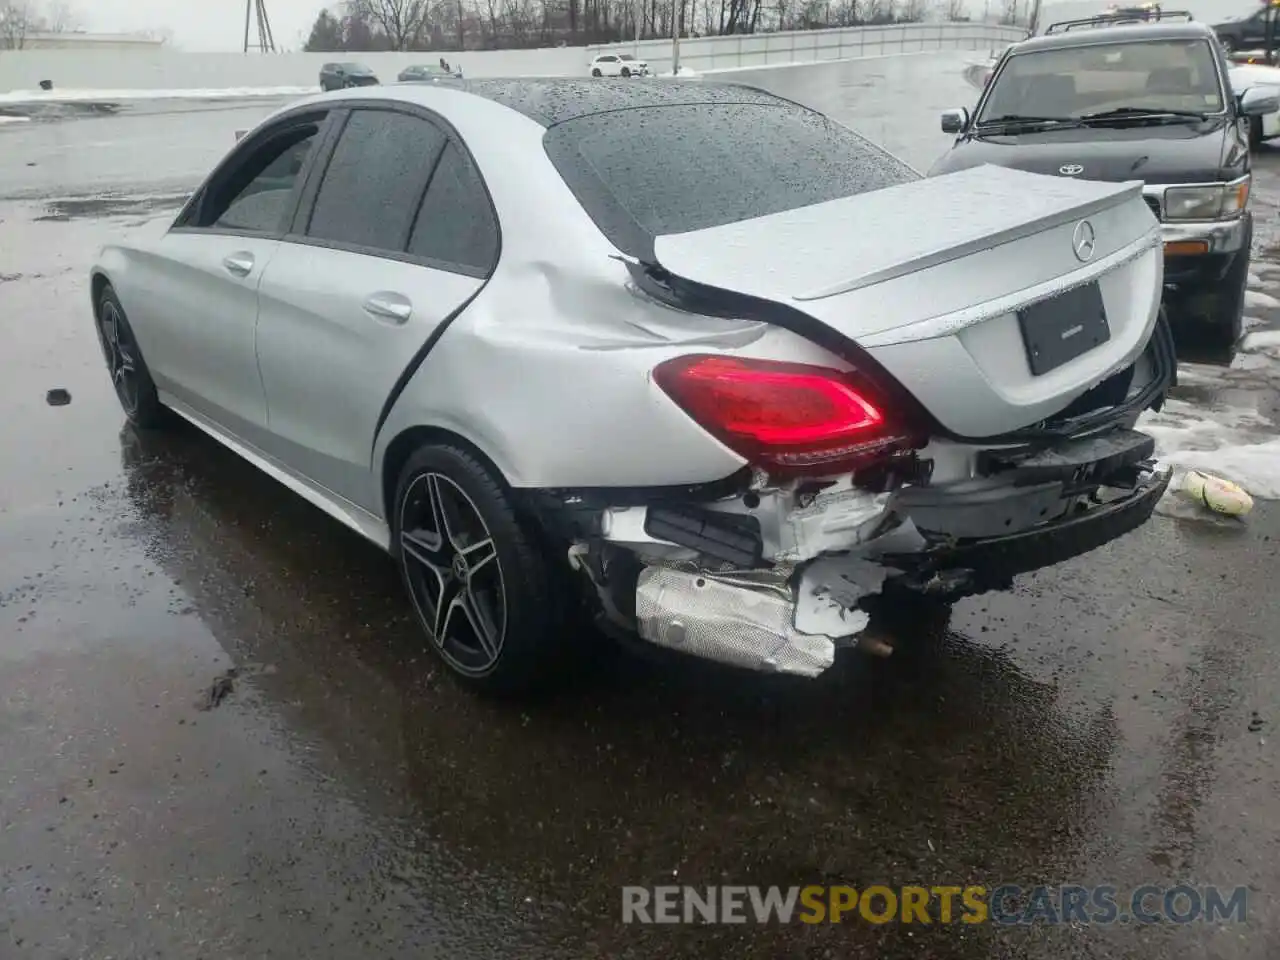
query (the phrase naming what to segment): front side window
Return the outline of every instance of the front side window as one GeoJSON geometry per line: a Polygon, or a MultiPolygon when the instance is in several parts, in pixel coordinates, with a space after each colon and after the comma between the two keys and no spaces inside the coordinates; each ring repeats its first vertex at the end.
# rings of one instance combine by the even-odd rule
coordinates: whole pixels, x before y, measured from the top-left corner
{"type": "Polygon", "coordinates": [[[283,220],[289,209],[289,201],[310,153],[319,135],[319,122],[312,122],[290,127],[253,148],[243,163],[236,165],[212,184],[192,226],[211,227],[237,232],[274,233],[284,229],[283,220]]]}
{"type": "Polygon", "coordinates": [[[318,192],[306,234],[311,238],[396,253],[404,252],[414,216],[435,162],[446,142],[445,134],[434,123],[408,114],[382,110],[357,110],[351,115],[334,150],[318,192]]]}
{"type": "Polygon", "coordinates": [[[1076,119],[1098,113],[1123,109],[1215,113],[1225,109],[1213,51],[1207,38],[1098,44],[1034,51],[1012,55],[994,79],[985,103],[977,119],[978,124],[1016,117],[1076,119]]]}
{"type": "Polygon", "coordinates": [[[651,255],[653,237],[709,228],[880,189],[919,178],[911,168],[849,129],[813,111],[787,102],[714,102],[638,108],[590,115],[553,126],[543,139],[549,156],[592,219],[619,249],[643,259],[651,255]]]}

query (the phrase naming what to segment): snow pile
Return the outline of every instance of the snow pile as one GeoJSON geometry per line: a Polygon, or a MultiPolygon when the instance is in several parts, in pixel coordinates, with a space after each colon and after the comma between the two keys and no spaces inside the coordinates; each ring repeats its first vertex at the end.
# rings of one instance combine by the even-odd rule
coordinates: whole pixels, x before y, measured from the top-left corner
{"type": "Polygon", "coordinates": [[[674,74],[669,70],[658,75],[665,78],[671,78],[674,76],[684,79],[694,79],[702,76],[699,72],[691,68],[682,65],[678,70],[678,74],[674,74]]]}
{"type": "Polygon", "coordinates": [[[0,125],[23,122],[29,122],[30,118],[25,116],[10,116],[0,115],[0,125]]]}
{"type": "MultiPolygon", "coordinates": [[[[1173,467],[1178,474],[1198,470],[1233,481],[1255,498],[1280,499],[1280,442],[1275,424],[1255,411],[1231,408],[1213,410],[1176,399],[1170,399],[1159,413],[1148,412],[1139,420],[1138,428],[1156,439],[1156,456],[1162,464],[1173,467]]],[[[1180,372],[1180,383],[1194,382],[1195,374],[1185,364],[1180,372]]],[[[1175,475],[1174,486],[1181,478],[1175,475]]]]}
{"type": "Polygon", "coordinates": [[[243,99],[273,97],[300,96],[319,92],[318,86],[291,86],[287,87],[249,87],[206,89],[125,89],[117,90],[93,89],[15,90],[0,94],[0,104],[81,103],[111,103],[135,100],[164,100],[168,99],[201,100],[243,99]]]}

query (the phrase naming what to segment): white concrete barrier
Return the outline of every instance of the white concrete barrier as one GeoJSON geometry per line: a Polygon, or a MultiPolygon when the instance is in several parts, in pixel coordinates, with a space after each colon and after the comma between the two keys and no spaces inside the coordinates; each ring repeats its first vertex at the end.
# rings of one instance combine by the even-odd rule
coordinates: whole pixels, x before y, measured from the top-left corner
{"type": "MultiPolygon", "coordinates": [[[[325,62],[347,59],[366,63],[385,80],[393,80],[406,65],[444,59],[462,68],[467,76],[587,75],[587,64],[600,47],[560,47],[530,50],[348,54],[191,53],[165,49],[143,51],[75,50],[6,51],[0,55],[0,92],[36,89],[41,80],[50,80],[57,88],[81,90],[160,90],[297,87],[317,84],[320,67],[325,62]]],[[[983,49],[1019,39],[1021,32],[989,24],[933,23],[689,39],[681,43],[681,63],[698,71],[950,49],[983,49]]],[[[671,41],[650,41],[639,45],[656,73],[670,70],[671,41]]],[[[617,44],[615,48],[629,53],[632,44],[617,44]]]]}
{"type": "MultiPolygon", "coordinates": [[[[796,64],[944,50],[986,50],[1003,47],[1025,37],[1025,29],[986,23],[929,22],[810,31],[795,31],[682,39],[680,43],[680,63],[697,71],[762,67],[773,65],[796,64]]],[[[587,60],[602,52],[637,54],[656,73],[670,73],[672,63],[672,42],[668,39],[592,46],[587,48],[587,60]]]]}

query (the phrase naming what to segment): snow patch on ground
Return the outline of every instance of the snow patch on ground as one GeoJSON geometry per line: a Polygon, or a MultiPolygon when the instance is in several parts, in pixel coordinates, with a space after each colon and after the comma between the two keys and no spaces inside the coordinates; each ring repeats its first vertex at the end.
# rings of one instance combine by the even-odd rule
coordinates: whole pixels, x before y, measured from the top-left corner
{"type": "Polygon", "coordinates": [[[139,89],[71,89],[46,91],[40,90],[15,90],[0,94],[0,104],[79,103],[114,102],[136,100],[162,100],[169,99],[202,100],[239,99],[266,97],[299,96],[318,92],[318,86],[291,86],[287,87],[249,87],[206,89],[169,89],[161,90],[139,89]]]}
{"type": "Polygon", "coordinates": [[[14,123],[29,122],[31,118],[23,116],[6,116],[0,115],[0,125],[14,123]]]}
{"type": "MultiPolygon", "coordinates": [[[[1232,408],[1209,409],[1177,399],[1170,399],[1159,413],[1148,412],[1139,421],[1138,428],[1156,439],[1156,457],[1162,464],[1173,467],[1179,473],[1189,470],[1200,470],[1236,482],[1255,498],[1280,500],[1280,437],[1276,437],[1276,424],[1252,410],[1232,408]]],[[[1196,379],[1185,377],[1180,370],[1180,379],[1184,381],[1196,379]]]]}
{"type": "Polygon", "coordinates": [[[1245,295],[1245,303],[1247,307],[1251,307],[1276,308],[1280,307],[1280,300],[1275,297],[1257,290],[1246,290],[1245,295]]]}
{"type": "Polygon", "coordinates": [[[681,66],[678,70],[678,74],[668,71],[659,74],[660,77],[667,78],[671,78],[677,76],[682,79],[693,79],[701,76],[700,72],[688,67],[681,66]]]}

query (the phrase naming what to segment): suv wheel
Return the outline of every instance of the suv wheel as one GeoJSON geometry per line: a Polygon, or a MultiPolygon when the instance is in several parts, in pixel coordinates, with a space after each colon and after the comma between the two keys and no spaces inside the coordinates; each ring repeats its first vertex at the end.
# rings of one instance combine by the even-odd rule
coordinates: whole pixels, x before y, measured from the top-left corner
{"type": "Polygon", "coordinates": [[[630,78],[631,72],[628,67],[622,67],[620,74],[623,78],[630,78]]]}
{"type": "Polygon", "coordinates": [[[598,78],[602,77],[602,73],[600,69],[598,68],[593,68],[591,74],[593,78],[598,78]]]}
{"type": "Polygon", "coordinates": [[[539,686],[554,676],[570,632],[564,610],[564,596],[533,535],[518,518],[504,484],[487,466],[466,450],[449,445],[426,445],[411,456],[400,474],[392,519],[393,552],[429,645],[457,677],[486,692],[514,695],[539,686]]]}

